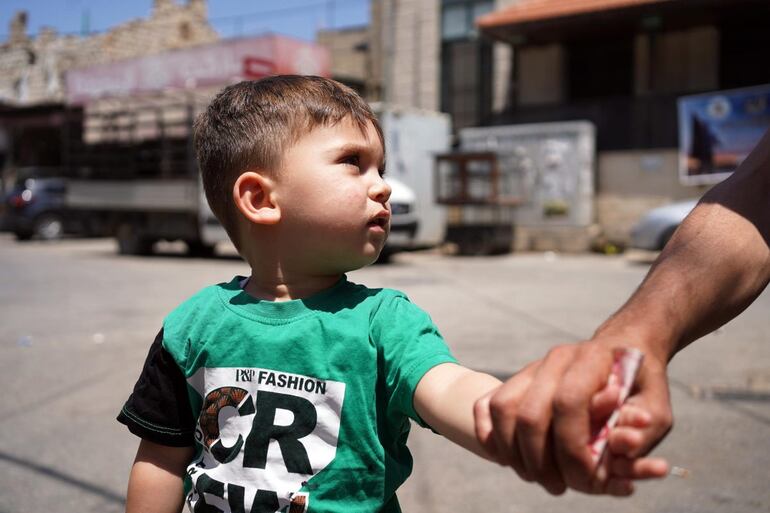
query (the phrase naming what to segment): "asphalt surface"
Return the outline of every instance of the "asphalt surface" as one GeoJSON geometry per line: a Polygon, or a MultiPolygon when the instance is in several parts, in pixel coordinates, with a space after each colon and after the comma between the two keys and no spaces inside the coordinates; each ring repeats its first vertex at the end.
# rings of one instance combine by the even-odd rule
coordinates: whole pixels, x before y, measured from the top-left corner
{"type": "MultiPolygon", "coordinates": [[[[173,245],[156,257],[119,257],[108,240],[69,240],[57,243],[16,243],[9,235],[0,234],[0,461],[0,513],[116,512],[123,510],[127,477],[138,441],[113,419],[134,384],[147,350],[166,313],[197,289],[248,271],[237,258],[193,259],[181,256],[173,245]]],[[[690,470],[690,476],[641,485],[633,498],[623,500],[591,497],[570,493],[555,499],[534,485],[519,481],[512,471],[487,463],[426,430],[414,429],[409,443],[415,459],[414,473],[399,494],[404,512],[476,512],[486,510],[510,512],[697,512],[708,511],[753,512],[770,511],[770,339],[770,293],[765,292],[741,317],[683,351],[670,365],[676,428],[655,452],[690,470]]],[[[398,255],[392,265],[375,266],[350,274],[353,281],[402,289],[431,315],[457,356],[467,366],[505,377],[544,353],[553,345],[583,338],[624,301],[646,273],[649,265],[618,257],[529,254],[484,258],[449,257],[434,253],[398,255]]]]}

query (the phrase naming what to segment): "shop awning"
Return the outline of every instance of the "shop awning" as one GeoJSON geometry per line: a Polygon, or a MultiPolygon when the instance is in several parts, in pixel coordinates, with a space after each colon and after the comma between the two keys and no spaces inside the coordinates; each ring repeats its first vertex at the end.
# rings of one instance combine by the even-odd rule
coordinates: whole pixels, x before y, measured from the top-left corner
{"type": "Polygon", "coordinates": [[[492,12],[477,19],[476,24],[482,32],[496,38],[509,40],[516,36],[528,33],[541,27],[545,24],[556,22],[562,24],[576,18],[596,17],[594,15],[613,15],[625,11],[637,11],[641,8],[656,7],[660,4],[672,4],[675,0],[522,0],[514,5],[492,12]]]}

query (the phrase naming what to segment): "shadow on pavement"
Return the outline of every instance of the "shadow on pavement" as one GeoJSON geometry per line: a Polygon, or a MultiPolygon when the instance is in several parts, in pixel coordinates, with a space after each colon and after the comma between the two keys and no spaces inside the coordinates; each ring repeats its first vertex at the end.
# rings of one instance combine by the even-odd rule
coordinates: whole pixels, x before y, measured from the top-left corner
{"type": "Polygon", "coordinates": [[[4,452],[0,451],[0,460],[37,473],[41,475],[69,485],[82,491],[117,504],[125,504],[125,497],[100,486],[61,472],[45,465],[35,463],[4,452]]]}

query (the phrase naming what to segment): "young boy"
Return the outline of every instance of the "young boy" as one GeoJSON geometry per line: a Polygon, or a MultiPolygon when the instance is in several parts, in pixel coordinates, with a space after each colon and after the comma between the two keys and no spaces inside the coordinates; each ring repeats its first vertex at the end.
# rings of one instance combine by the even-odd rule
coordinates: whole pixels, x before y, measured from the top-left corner
{"type": "Polygon", "coordinates": [[[383,179],[385,159],[382,133],[372,111],[353,91],[333,81],[316,77],[280,76],[226,87],[195,123],[196,150],[208,203],[251,268],[251,275],[206,288],[171,312],[152,346],[139,381],[117,419],[142,438],[130,477],[127,511],[177,512],[185,499],[192,512],[337,512],[399,512],[395,491],[411,473],[411,456],[405,444],[411,418],[483,457],[505,461],[477,440],[473,403],[501,384],[496,378],[458,366],[429,317],[398,291],[368,288],[348,282],[344,273],[375,262],[388,236],[390,187],[383,179]]]}

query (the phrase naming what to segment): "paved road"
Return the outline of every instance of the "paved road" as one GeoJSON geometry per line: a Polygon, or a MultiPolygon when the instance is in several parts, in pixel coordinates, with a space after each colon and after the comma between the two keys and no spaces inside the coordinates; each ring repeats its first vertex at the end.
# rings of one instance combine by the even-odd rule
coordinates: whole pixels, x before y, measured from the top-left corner
{"type": "MultiPolygon", "coordinates": [[[[170,252],[162,256],[141,258],[117,257],[110,242],[101,240],[19,244],[0,234],[0,434],[0,513],[122,512],[127,476],[137,441],[113,420],[138,374],[147,348],[167,311],[198,288],[248,271],[236,258],[189,259],[170,252]]],[[[629,500],[600,499],[571,494],[554,499],[532,485],[519,482],[511,471],[486,463],[425,430],[415,429],[409,442],[416,460],[414,474],[399,494],[405,512],[476,512],[484,510],[507,512],[635,512],[770,511],[767,471],[770,466],[770,404],[767,392],[770,381],[770,294],[766,293],[737,320],[683,352],[671,365],[676,429],[656,452],[691,470],[692,476],[645,485],[629,500]],[[707,391],[723,391],[722,385],[730,388],[718,398],[708,398],[707,391]]],[[[353,273],[350,279],[371,285],[399,288],[430,312],[458,357],[467,365],[505,376],[543,353],[552,345],[584,337],[629,295],[648,268],[620,257],[578,256],[552,258],[537,254],[471,259],[446,257],[436,254],[399,255],[393,265],[377,266],[353,273]]]]}

